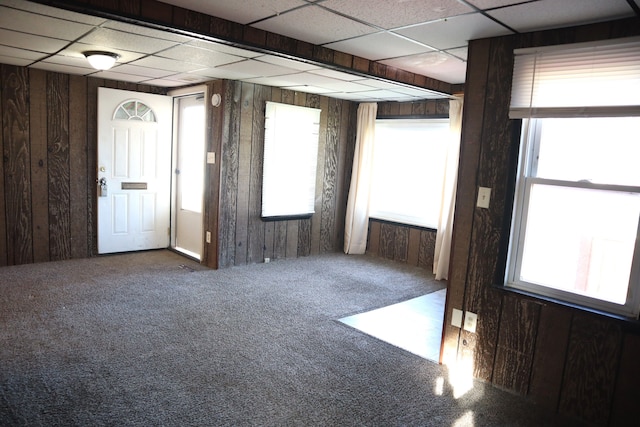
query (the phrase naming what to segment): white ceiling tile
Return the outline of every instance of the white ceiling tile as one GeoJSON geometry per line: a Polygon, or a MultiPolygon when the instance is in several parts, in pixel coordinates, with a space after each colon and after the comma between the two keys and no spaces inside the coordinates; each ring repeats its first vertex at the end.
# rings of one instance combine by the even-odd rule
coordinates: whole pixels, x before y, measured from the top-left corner
{"type": "Polygon", "coordinates": [[[278,76],[298,73],[298,70],[295,70],[288,68],[255,60],[246,60],[243,61],[217,67],[218,69],[235,73],[244,74],[253,77],[263,77],[278,76]]]}
{"type": "Polygon", "coordinates": [[[465,81],[466,67],[466,62],[462,60],[440,52],[432,52],[430,53],[422,54],[381,61],[382,63],[418,74],[427,76],[450,83],[462,83],[465,81]]]}
{"type": "Polygon", "coordinates": [[[333,90],[328,89],[311,85],[303,85],[301,86],[292,86],[286,87],[286,89],[296,91],[315,94],[328,94],[334,92],[333,90]]]}
{"type": "Polygon", "coordinates": [[[175,46],[175,42],[147,37],[129,33],[103,28],[101,28],[84,37],[79,42],[101,46],[117,53],[119,49],[135,52],[148,53],[154,53],[175,46]]]}
{"type": "Polygon", "coordinates": [[[55,52],[65,47],[68,43],[67,41],[33,35],[2,29],[0,29],[0,39],[3,45],[17,48],[21,48],[33,51],[49,53],[55,52]]]}
{"type": "Polygon", "coordinates": [[[285,67],[296,70],[301,71],[319,70],[321,68],[319,66],[301,61],[294,60],[280,57],[272,55],[265,55],[254,58],[261,61],[285,67]]]}
{"type": "Polygon", "coordinates": [[[251,78],[243,80],[251,83],[275,87],[280,87],[293,86],[299,84],[296,82],[291,80],[291,75],[287,75],[283,76],[277,76],[267,77],[251,78]]]}
{"type": "Polygon", "coordinates": [[[327,43],[326,47],[372,60],[377,60],[426,52],[432,49],[393,34],[391,33],[383,32],[381,33],[371,34],[360,37],[328,44],[327,43]]]}
{"type": "Polygon", "coordinates": [[[282,13],[292,8],[298,7],[308,4],[302,0],[244,0],[240,1],[218,0],[163,0],[163,2],[176,5],[242,24],[247,24],[268,17],[282,13]]]}
{"type": "Polygon", "coordinates": [[[85,75],[90,74],[97,70],[81,67],[76,67],[68,65],[51,63],[47,62],[39,62],[32,65],[31,68],[41,69],[54,72],[75,75],[85,75]]]}
{"type": "MultiPolygon", "coordinates": [[[[478,8],[483,10],[495,8],[502,7],[515,4],[522,3],[522,0],[467,0],[467,2],[478,8]]],[[[535,1],[541,1],[539,0],[532,0],[535,1]]]]}
{"type": "Polygon", "coordinates": [[[262,53],[255,52],[250,50],[237,48],[232,46],[228,46],[224,44],[220,43],[212,42],[204,40],[195,39],[187,43],[188,45],[216,52],[225,53],[231,55],[239,56],[245,58],[252,58],[257,57],[262,55],[262,53]]]}
{"type": "Polygon", "coordinates": [[[23,49],[20,49],[7,46],[0,45],[0,55],[7,57],[12,57],[17,59],[21,59],[30,60],[29,63],[36,60],[44,58],[49,55],[39,52],[35,52],[23,49]]]}
{"type": "Polygon", "coordinates": [[[460,16],[399,30],[397,32],[410,38],[421,42],[438,49],[448,49],[466,46],[469,40],[511,34],[510,31],[488,18],[478,13],[474,14],[460,16]]]}
{"type": "Polygon", "coordinates": [[[0,63],[3,64],[19,66],[27,66],[33,62],[34,61],[28,60],[30,59],[18,58],[9,56],[5,56],[1,54],[0,55],[0,63]]]}
{"type": "Polygon", "coordinates": [[[92,73],[92,77],[94,77],[113,80],[117,80],[129,82],[140,83],[144,81],[148,80],[148,78],[143,76],[132,75],[124,73],[119,72],[115,71],[118,69],[114,69],[112,70],[104,71],[100,71],[93,74],[92,73]]]}
{"type": "Polygon", "coordinates": [[[260,29],[280,34],[310,43],[320,45],[331,42],[359,36],[371,33],[377,30],[373,28],[356,22],[325,10],[316,6],[309,6],[256,23],[253,26],[260,29]]]}
{"type": "Polygon", "coordinates": [[[186,36],[166,31],[159,30],[138,25],[135,25],[118,21],[109,20],[102,27],[106,28],[132,34],[176,42],[181,43],[185,43],[191,40],[191,38],[186,36]]]}
{"type": "Polygon", "coordinates": [[[633,11],[626,0],[565,0],[561,2],[555,1],[544,1],[522,4],[489,12],[487,13],[518,31],[522,32],[563,27],[585,23],[602,21],[634,16],[633,11]]]}
{"type": "Polygon", "coordinates": [[[78,57],[61,55],[59,54],[48,58],[43,61],[44,62],[62,65],[66,65],[80,68],[84,68],[88,70],[87,72],[95,71],[84,57],[78,57]]]}
{"type": "Polygon", "coordinates": [[[26,33],[72,41],[94,28],[93,26],[63,20],[9,8],[0,7],[0,28],[18,31],[26,33]]]}
{"type": "Polygon", "coordinates": [[[391,89],[397,86],[397,85],[390,82],[385,81],[371,78],[365,78],[367,79],[357,80],[358,83],[375,88],[382,89],[391,89]]]}
{"type": "Polygon", "coordinates": [[[185,86],[184,82],[164,79],[151,79],[153,80],[148,80],[144,81],[144,84],[163,87],[174,87],[185,86]]]}
{"type": "Polygon", "coordinates": [[[423,0],[419,1],[411,0],[328,0],[323,2],[322,6],[335,10],[347,15],[356,17],[363,21],[388,29],[420,23],[458,15],[473,12],[472,8],[460,2],[454,1],[432,0],[423,0]]]}
{"type": "Polygon", "coordinates": [[[373,99],[384,100],[399,100],[416,99],[416,98],[405,95],[389,90],[381,89],[363,92],[357,94],[364,97],[368,97],[373,99]]]}
{"type": "Polygon", "coordinates": [[[170,59],[153,56],[149,56],[135,61],[131,64],[134,65],[150,68],[154,68],[177,72],[190,72],[200,70],[205,68],[203,66],[170,59]]]}
{"type": "Polygon", "coordinates": [[[245,60],[245,58],[233,55],[229,55],[224,53],[216,52],[186,45],[180,45],[158,53],[157,56],[203,65],[201,68],[211,68],[226,64],[245,60]]]}
{"type": "Polygon", "coordinates": [[[12,7],[16,9],[25,10],[44,15],[64,19],[68,21],[82,23],[92,25],[99,25],[105,22],[106,19],[78,13],[43,5],[25,1],[26,0],[2,0],[3,5],[12,7]]]}
{"type": "Polygon", "coordinates": [[[184,85],[198,83],[207,81],[211,80],[209,77],[200,75],[196,73],[182,73],[166,77],[165,80],[176,81],[180,82],[184,85]]]}
{"type": "Polygon", "coordinates": [[[452,55],[465,61],[468,59],[468,47],[466,46],[464,47],[451,49],[444,51],[452,55]]]}
{"type": "Polygon", "coordinates": [[[122,73],[150,78],[163,78],[176,73],[175,72],[154,68],[143,67],[130,64],[123,64],[113,68],[112,70],[117,72],[122,73]]]}
{"type": "Polygon", "coordinates": [[[323,84],[325,85],[321,86],[334,91],[347,92],[360,92],[367,91],[371,90],[371,87],[353,82],[349,82],[340,80],[334,80],[334,82],[327,84],[323,84]]]}
{"type": "Polygon", "coordinates": [[[359,80],[363,78],[358,75],[348,73],[334,70],[330,69],[319,69],[315,70],[311,70],[310,73],[341,80],[348,81],[359,80]]]}

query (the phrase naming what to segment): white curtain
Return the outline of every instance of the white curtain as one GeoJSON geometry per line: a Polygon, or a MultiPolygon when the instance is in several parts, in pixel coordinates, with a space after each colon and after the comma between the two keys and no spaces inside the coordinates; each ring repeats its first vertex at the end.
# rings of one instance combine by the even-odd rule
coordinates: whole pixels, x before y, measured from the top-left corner
{"type": "Polygon", "coordinates": [[[345,224],[345,231],[344,252],[348,254],[364,254],[366,249],[368,226],[368,213],[373,155],[373,148],[377,110],[377,103],[361,103],[358,108],[357,115],[357,131],[351,181],[349,190],[345,224]]]}
{"type": "Polygon", "coordinates": [[[463,106],[463,99],[460,95],[459,99],[454,99],[450,101],[449,112],[451,139],[447,153],[447,157],[441,204],[441,210],[437,230],[434,257],[433,270],[436,280],[448,279],[453,223],[457,181],[463,106]]]}

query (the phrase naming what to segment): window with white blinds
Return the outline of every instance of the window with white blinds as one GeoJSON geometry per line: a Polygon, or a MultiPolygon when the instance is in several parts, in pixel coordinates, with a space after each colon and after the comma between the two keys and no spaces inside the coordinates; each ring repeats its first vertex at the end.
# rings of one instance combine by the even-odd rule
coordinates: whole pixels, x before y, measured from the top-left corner
{"type": "Polygon", "coordinates": [[[510,118],[621,116],[640,115],[640,37],[594,42],[514,50],[515,55],[510,112],[510,118]]]}

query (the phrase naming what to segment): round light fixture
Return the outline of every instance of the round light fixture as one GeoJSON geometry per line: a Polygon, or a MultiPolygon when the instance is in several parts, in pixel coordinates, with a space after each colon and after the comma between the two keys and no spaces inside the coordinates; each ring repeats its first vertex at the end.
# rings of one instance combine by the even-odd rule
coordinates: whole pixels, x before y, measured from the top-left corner
{"type": "Polygon", "coordinates": [[[83,53],[92,67],[98,70],[108,70],[113,66],[120,55],[111,52],[101,51],[87,51],[83,53]]]}

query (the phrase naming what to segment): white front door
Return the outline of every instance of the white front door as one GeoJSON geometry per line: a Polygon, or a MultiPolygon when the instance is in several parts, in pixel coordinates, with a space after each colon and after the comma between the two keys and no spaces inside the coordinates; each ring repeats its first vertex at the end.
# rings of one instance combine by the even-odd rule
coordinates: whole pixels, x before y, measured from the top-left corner
{"type": "Polygon", "coordinates": [[[169,247],[171,169],[172,97],[104,88],[98,90],[98,198],[98,250],[99,254],[169,247]]]}

